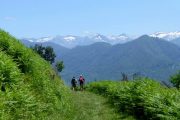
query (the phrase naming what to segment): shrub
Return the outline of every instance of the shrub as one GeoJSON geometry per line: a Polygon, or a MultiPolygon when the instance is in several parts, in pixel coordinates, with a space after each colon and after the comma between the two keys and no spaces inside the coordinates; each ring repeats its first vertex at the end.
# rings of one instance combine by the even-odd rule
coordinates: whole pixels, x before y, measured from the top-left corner
{"type": "Polygon", "coordinates": [[[171,76],[170,80],[171,82],[174,86],[175,87],[179,89],[180,87],[180,70],[178,73],[172,76],[171,76]]]}
{"type": "Polygon", "coordinates": [[[132,114],[138,118],[139,119],[168,119],[166,120],[173,119],[180,119],[180,92],[176,89],[172,89],[166,88],[162,86],[157,82],[153,80],[147,79],[143,79],[139,80],[127,82],[125,81],[123,82],[117,82],[107,81],[90,83],[88,86],[89,90],[103,95],[108,97],[110,102],[116,106],[120,111],[132,114]]]}

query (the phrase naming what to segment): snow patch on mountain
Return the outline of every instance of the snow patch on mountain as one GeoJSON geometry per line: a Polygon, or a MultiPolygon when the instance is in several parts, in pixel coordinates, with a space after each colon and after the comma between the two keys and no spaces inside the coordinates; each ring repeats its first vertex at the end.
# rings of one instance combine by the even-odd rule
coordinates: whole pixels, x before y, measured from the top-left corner
{"type": "Polygon", "coordinates": [[[54,39],[54,37],[43,37],[38,39],[34,42],[41,42],[41,43],[50,41],[54,39]]]}
{"type": "Polygon", "coordinates": [[[65,41],[70,42],[76,40],[76,37],[72,36],[67,36],[63,38],[65,39],[63,40],[67,40],[65,41]]]}
{"type": "Polygon", "coordinates": [[[180,32],[159,32],[155,33],[148,36],[160,38],[170,41],[172,40],[180,37],[180,32]]]}
{"type": "Polygon", "coordinates": [[[101,36],[96,36],[95,39],[98,40],[102,40],[101,36]]]}
{"type": "Polygon", "coordinates": [[[126,35],[124,34],[120,35],[115,36],[115,35],[108,36],[109,39],[114,40],[126,40],[130,38],[126,35]]]}
{"type": "Polygon", "coordinates": [[[35,41],[31,39],[27,40],[30,42],[34,42],[35,41]]]}
{"type": "Polygon", "coordinates": [[[118,44],[118,43],[122,44],[130,41],[134,39],[134,37],[127,36],[126,34],[121,34],[119,35],[115,35],[107,36],[108,40],[109,38],[109,43],[114,44],[118,44]]]}

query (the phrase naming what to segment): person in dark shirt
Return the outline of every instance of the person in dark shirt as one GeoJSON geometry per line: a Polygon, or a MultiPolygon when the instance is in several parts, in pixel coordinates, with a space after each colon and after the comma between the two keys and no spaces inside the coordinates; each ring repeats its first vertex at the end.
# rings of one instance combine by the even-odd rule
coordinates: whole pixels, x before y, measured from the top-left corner
{"type": "Polygon", "coordinates": [[[71,81],[72,89],[73,91],[76,90],[77,85],[77,81],[74,76],[71,81]]]}

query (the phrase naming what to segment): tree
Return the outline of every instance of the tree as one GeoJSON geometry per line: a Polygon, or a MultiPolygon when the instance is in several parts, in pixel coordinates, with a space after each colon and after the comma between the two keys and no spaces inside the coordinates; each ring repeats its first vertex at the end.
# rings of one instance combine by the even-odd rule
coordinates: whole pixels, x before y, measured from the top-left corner
{"type": "Polygon", "coordinates": [[[55,58],[56,56],[52,47],[48,46],[45,48],[44,57],[44,59],[50,62],[51,64],[54,63],[55,58]]]}
{"type": "MultiPolygon", "coordinates": [[[[51,63],[51,64],[54,63],[55,59],[56,56],[54,51],[52,47],[50,46],[44,47],[41,45],[35,44],[35,46],[34,47],[30,47],[43,58],[51,63]]],[[[57,61],[55,65],[55,69],[57,73],[62,71],[64,68],[64,66],[63,61],[57,61]]]]}
{"type": "Polygon", "coordinates": [[[45,50],[45,47],[44,47],[41,45],[35,44],[35,46],[31,48],[36,52],[37,52],[42,58],[45,50]]]}
{"type": "Polygon", "coordinates": [[[64,65],[63,61],[57,61],[55,67],[56,65],[56,69],[59,73],[60,72],[64,69],[64,65]]]}
{"type": "Polygon", "coordinates": [[[52,47],[50,46],[44,47],[41,45],[36,44],[34,47],[31,48],[36,52],[43,58],[51,63],[51,64],[54,63],[55,59],[56,56],[52,47]]]}
{"type": "Polygon", "coordinates": [[[175,87],[179,89],[180,87],[180,70],[178,73],[172,76],[171,75],[170,81],[173,85],[175,87]]]}

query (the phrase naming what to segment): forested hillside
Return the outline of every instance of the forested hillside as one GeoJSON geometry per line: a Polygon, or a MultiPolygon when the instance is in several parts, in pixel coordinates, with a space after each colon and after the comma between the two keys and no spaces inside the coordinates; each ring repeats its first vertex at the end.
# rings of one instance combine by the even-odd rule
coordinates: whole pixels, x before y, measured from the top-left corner
{"type": "Polygon", "coordinates": [[[179,65],[180,57],[180,49],[178,46],[166,41],[162,39],[150,37],[145,35],[137,39],[127,43],[123,44],[111,45],[107,43],[97,43],[87,46],[80,46],[72,49],[65,54],[59,59],[63,59],[65,66],[64,73],[63,71],[62,75],[65,80],[69,80],[73,75],[77,75],[84,74],[89,81],[102,79],[117,80],[121,79],[121,73],[126,73],[130,79],[134,73],[139,73],[145,77],[149,77],[161,81],[165,81],[167,82],[170,76],[180,69],[180,63],[179,65]]]}

